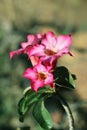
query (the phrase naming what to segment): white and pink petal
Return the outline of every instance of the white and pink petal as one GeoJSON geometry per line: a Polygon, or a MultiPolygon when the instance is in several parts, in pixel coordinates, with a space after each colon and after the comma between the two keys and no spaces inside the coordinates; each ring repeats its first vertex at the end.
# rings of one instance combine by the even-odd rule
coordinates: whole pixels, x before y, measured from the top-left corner
{"type": "Polygon", "coordinates": [[[37,72],[36,72],[31,68],[27,68],[23,74],[24,77],[30,80],[36,80],[37,78],[37,72]]]}
{"type": "Polygon", "coordinates": [[[69,46],[70,46],[72,42],[71,35],[60,35],[57,37],[57,41],[56,48],[59,50],[66,48],[66,47],[69,48],[69,46]]]}
{"type": "Polygon", "coordinates": [[[34,80],[36,81],[32,80],[30,83],[32,90],[36,91],[37,92],[39,88],[44,87],[44,81],[40,80],[34,80]]]}
{"type": "Polygon", "coordinates": [[[11,60],[16,54],[19,55],[23,53],[24,53],[24,49],[17,49],[19,50],[11,51],[9,54],[11,60]]]}
{"type": "Polygon", "coordinates": [[[34,55],[35,56],[44,56],[45,55],[44,50],[45,47],[42,45],[35,45],[37,46],[33,46],[30,50],[30,56],[34,55]]]}

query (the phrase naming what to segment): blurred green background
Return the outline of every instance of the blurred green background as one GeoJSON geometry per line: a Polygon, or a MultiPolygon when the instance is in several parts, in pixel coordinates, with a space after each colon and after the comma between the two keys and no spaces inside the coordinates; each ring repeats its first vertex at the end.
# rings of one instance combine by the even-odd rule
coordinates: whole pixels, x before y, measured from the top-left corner
{"type": "MultiPolygon", "coordinates": [[[[69,33],[72,34],[73,43],[71,47],[71,52],[73,53],[73,57],[67,56],[64,55],[60,60],[59,58],[59,65],[63,65],[69,68],[71,72],[76,74],[77,75],[76,88],[77,89],[72,92],[65,92],[61,90],[61,94],[65,97],[71,108],[75,119],[76,130],[87,130],[87,126],[86,124],[87,116],[86,118],[87,112],[87,86],[87,32],[87,0],[0,0],[0,130],[12,130],[17,129],[17,130],[21,129],[25,126],[30,126],[32,130],[42,130],[37,124],[33,118],[31,112],[28,115],[23,124],[19,122],[18,118],[17,105],[19,100],[22,96],[23,90],[29,85],[29,81],[23,78],[22,74],[24,71],[29,65],[29,63],[26,56],[22,55],[23,56],[15,56],[11,61],[9,57],[9,52],[16,49],[20,48],[20,44],[22,41],[26,41],[26,35],[32,33],[34,34],[38,32],[39,33],[43,33],[49,31],[54,31],[57,35],[62,33],[65,34],[69,33]]],[[[55,123],[61,122],[61,120],[64,125],[66,121],[67,120],[62,121],[62,115],[63,116],[61,112],[55,109],[52,114],[53,119],[55,123]]],[[[62,127],[57,130],[63,130],[65,129],[61,126],[62,127]]],[[[51,106],[50,104],[48,102],[48,106],[52,107],[51,106]]],[[[66,129],[67,130],[67,126],[66,129]]]]}

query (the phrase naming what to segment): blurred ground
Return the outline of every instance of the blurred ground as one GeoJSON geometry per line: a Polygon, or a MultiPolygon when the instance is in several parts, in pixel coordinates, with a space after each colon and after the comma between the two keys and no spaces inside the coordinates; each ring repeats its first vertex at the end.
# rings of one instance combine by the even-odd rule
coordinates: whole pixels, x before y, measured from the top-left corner
{"type": "MultiPolygon", "coordinates": [[[[15,127],[22,126],[22,124],[20,124],[18,120],[17,109],[17,104],[19,99],[21,98],[23,90],[28,86],[29,82],[22,77],[22,74],[25,69],[28,65],[27,57],[25,56],[15,56],[15,58],[11,61],[9,58],[9,51],[12,50],[18,49],[21,42],[22,41],[26,41],[26,35],[30,33],[35,33],[40,32],[38,33],[46,32],[49,30],[54,31],[57,35],[61,33],[65,34],[70,33],[72,34],[73,42],[72,46],[71,47],[71,51],[73,55],[73,57],[68,56],[64,55],[59,61],[59,65],[64,65],[69,68],[71,72],[76,74],[77,78],[76,83],[76,89],[73,93],[72,91],[72,96],[65,94],[65,96],[67,95],[67,100],[73,104],[77,101],[79,101],[83,102],[87,101],[87,67],[87,18],[86,14],[87,10],[87,1],[85,0],[31,0],[33,1],[27,0],[23,0],[25,1],[19,0],[0,0],[0,125],[0,130],[4,130],[4,127],[2,129],[1,127],[5,125],[7,130],[7,126],[15,127]]],[[[86,110],[87,106],[86,108],[83,104],[80,108],[81,109],[75,109],[77,110],[77,114],[74,111],[74,115],[78,115],[79,115],[78,111],[83,114],[79,116],[75,116],[77,122],[81,121],[81,125],[76,124],[77,126],[77,130],[87,130],[86,123],[85,125],[87,111],[86,110]]],[[[32,130],[36,130],[33,125],[32,120],[33,119],[29,118],[28,117],[29,125],[32,125],[32,130]]],[[[23,125],[28,125],[28,122],[23,125]]]]}
{"type": "Polygon", "coordinates": [[[87,19],[86,15],[87,9],[87,1],[85,0],[43,0],[31,0],[33,1],[27,0],[24,1],[20,0],[14,0],[16,1],[10,0],[1,0],[0,3],[0,18],[3,22],[3,20],[8,21],[11,23],[13,23],[18,27],[26,27],[26,23],[28,26],[29,24],[32,20],[36,20],[32,22],[35,22],[37,20],[41,22],[50,22],[58,24],[61,24],[69,26],[75,26],[81,28],[83,25],[85,30],[87,27],[84,25],[87,25],[87,19]]]}

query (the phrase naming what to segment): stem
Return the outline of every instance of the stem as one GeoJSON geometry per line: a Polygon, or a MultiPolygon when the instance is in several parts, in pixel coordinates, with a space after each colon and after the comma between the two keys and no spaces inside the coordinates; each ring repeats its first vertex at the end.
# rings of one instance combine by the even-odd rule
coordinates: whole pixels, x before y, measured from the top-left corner
{"type": "Polygon", "coordinates": [[[74,127],[74,121],[71,110],[70,109],[70,108],[66,102],[63,98],[63,97],[58,94],[59,95],[56,95],[57,100],[58,99],[65,110],[66,113],[68,117],[69,125],[69,130],[75,130],[74,127]]]}

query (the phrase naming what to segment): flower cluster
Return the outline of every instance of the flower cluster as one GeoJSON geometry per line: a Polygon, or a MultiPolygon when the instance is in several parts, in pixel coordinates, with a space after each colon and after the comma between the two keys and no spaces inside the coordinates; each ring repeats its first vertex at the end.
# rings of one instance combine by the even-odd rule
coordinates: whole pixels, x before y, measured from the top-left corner
{"type": "Polygon", "coordinates": [[[21,44],[21,48],[15,51],[11,51],[10,54],[10,56],[11,60],[14,56],[16,54],[20,55],[21,54],[26,54],[28,55],[28,59],[31,61],[32,65],[32,67],[31,68],[27,68],[23,74],[24,77],[30,80],[30,84],[32,89],[37,92],[40,87],[44,87],[46,85],[50,85],[48,86],[53,87],[55,86],[54,81],[53,73],[52,73],[56,66],[57,60],[60,57],[64,54],[67,54],[72,55],[69,50],[69,48],[72,42],[71,35],[60,35],[56,37],[53,32],[49,32],[45,34],[40,35],[42,34],[31,35],[31,34],[27,36],[27,42],[22,42],[21,44]]]}

